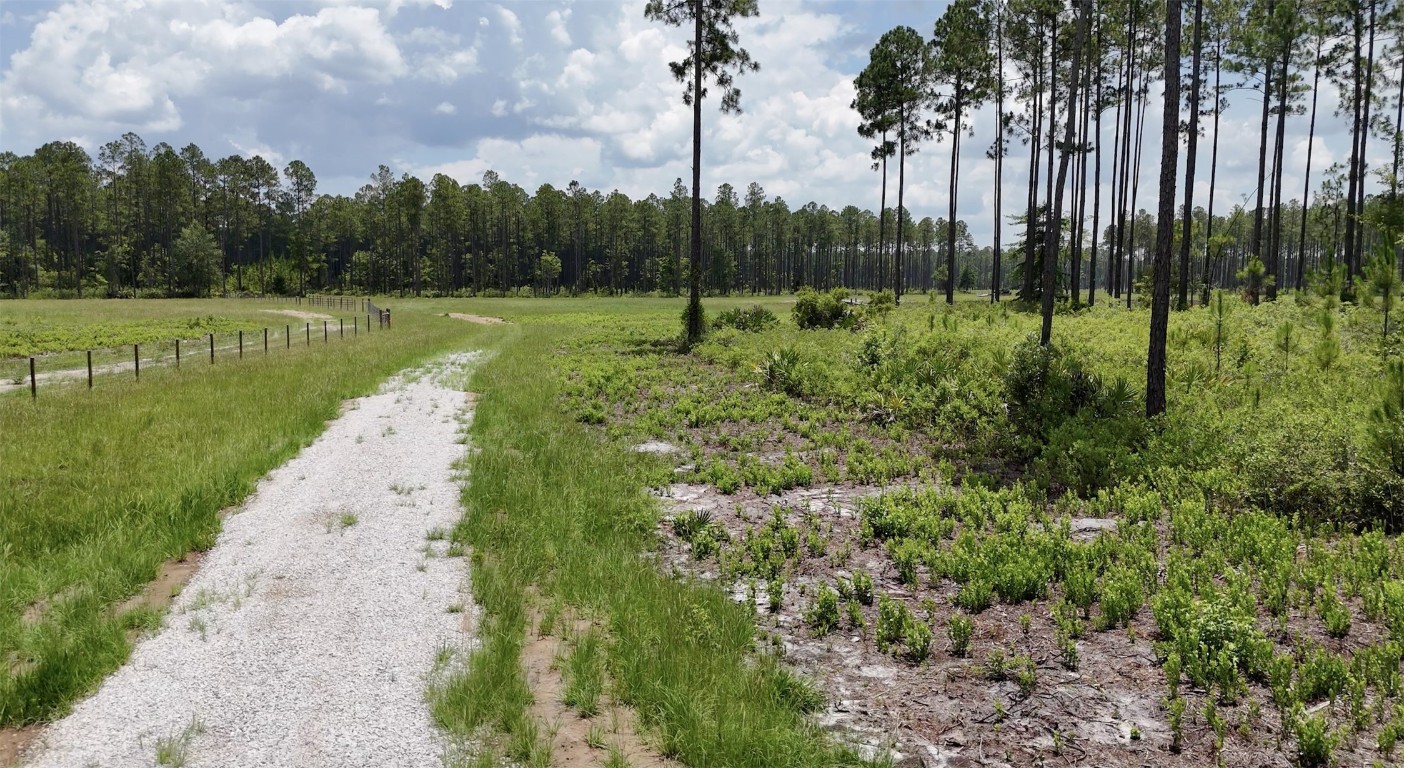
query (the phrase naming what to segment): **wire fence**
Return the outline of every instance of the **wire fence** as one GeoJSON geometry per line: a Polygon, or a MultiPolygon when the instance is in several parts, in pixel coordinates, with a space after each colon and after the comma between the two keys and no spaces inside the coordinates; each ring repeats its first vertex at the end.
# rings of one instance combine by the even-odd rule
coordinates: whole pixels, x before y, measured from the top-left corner
{"type": "MultiPolygon", "coordinates": [[[[376,307],[367,300],[344,297],[329,297],[348,301],[358,313],[349,317],[313,320],[248,330],[231,331],[112,347],[72,351],[4,360],[0,360],[0,393],[27,388],[32,398],[37,398],[41,388],[53,385],[84,383],[90,389],[96,388],[105,375],[129,375],[139,381],[143,370],[161,366],[187,367],[193,365],[207,366],[257,355],[266,355],[357,339],[362,335],[387,331],[391,327],[389,310],[376,307]]],[[[336,308],[331,304],[315,304],[322,307],[336,308]]]]}

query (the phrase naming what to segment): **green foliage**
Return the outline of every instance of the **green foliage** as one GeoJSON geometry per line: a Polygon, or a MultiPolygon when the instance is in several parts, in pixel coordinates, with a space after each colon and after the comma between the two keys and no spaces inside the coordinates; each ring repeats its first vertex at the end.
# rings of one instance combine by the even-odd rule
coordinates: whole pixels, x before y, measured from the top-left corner
{"type": "Polygon", "coordinates": [[[1275,284],[1275,276],[1266,274],[1266,267],[1258,256],[1254,253],[1236,275],[1237,279],[1241,282],[1245,299],[1255,306],[1259,304],[1262,293],[1275,284]]]}
{"type": "Polygon", "coordinates": [[[1118,380],[1108,387],[1097,374],[1089,372],[1081,361],[1057,345],[1042,346],[1031,336],[1018,344],[1004,380],[1009,420],[1015,431],[1018,450],[1033,458],[1045,457],[1039,465],[1045,480],[1088,492],[1113,484],[1121,475],[1129,457],[1135,454],[1144,436],[1139,415],[1135,409],[1136,395],[1127,382],[1118,380]]]}
{"type": "Polygon", "coordinates": [[[1371,444],[1376,458],[1397,475],[1404,475],[1404,360],[1393,360],[1388,363],[1383,386],[1383,395],[1369,414],[1368,426],[1371,444]]]}
{"type": "Polygon", "coordinates": [[[973,634],[973,623],[970,618],[956,612],[951,617],[948,627],[948,637],[950,641],[950,649],[953,656],[964,658],[969,655],[971,641],[973,634]]]}
{"type": "Polygon", "coordinates": [[[839,596],[833,589],[826,584],[822,584],[815,590],[813,602],[805,616],[805,620],[815,632],[816,636],[824,636],[839,626],[839,596]]]}
{"type": "Polygon", "coordinates": [[[793,397],[800,397],[805,393],[807,367],[800,352],[794,347],[786,347],[768,352],[756,366],[756,372],[766,389],[793,397]]]}
{"type": "Polygon", "coordinates": [[[848,292],[844,289],[821,292],[805,287],[798,292],[792,314],[796,325],[801,329],[819,329],[850,328],[854,326],[856,318],[847,303],[848,292]]]}
{"type": "Polygon", "coordinates": [[[1299,712],[1293,717],[1292,730],[1297,743],[1297,764],[1303,768],[1322,768],[1331,764],[1333,760],[1333,754],[1340,741],[1340,735],[1331,731],[1325,717],[1318,715],[1307,716],[1299,712]]]}
{"type": "Polygon", "coordinates": [[[872,605],[874,596],[872,577],[867,573],[863,571],[855,571],[852,578],[853,598],[863,605],[872,605]]]}
{"type": "Polygon", "coordinates": [[[748,308],[736,307],[725,310],[718,314],[713,323],[713,328],[718,329],[726,327],[734,328],[740,331],[750,333],[760,333],[776,327],[779,323],[778,318],[768,309],[759,305],[754,305],[748,308]]]}

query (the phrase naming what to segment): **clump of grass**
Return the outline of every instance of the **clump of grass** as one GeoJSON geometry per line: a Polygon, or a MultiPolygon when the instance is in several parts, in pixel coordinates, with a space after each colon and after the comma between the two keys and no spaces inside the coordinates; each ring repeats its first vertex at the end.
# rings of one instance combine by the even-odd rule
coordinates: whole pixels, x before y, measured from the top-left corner
{"type": "Polygon", "coordinates": [[[603,689],[604,673],[604,656],[599,635],[593,630],[588,630],[577,637],[564,669],[565,683],[563,702],[578,711],[582,717],[592,717],[599,713],[599,700],[603,689]]]}
{"type": "Polygon", "coordinates": [[[195,738],[205,732],[204,726],[193,714],[191,719],[183,729],[177,733],[158,738],[155,745],[155,759],[157,764],[166,768],[182,768],[187,764],[191,744],[195,738]]]}

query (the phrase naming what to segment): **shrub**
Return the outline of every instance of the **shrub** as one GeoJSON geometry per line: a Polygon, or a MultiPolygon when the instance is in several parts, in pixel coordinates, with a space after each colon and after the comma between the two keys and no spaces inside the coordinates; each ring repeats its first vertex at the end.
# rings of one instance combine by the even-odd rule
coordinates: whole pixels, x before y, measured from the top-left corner
{"type": "Polygon", "coordinates": [[[820,293],[808,287],[799,291],[796,303],[792,310],[792,315],[797,326],[802,329],[817,329],[850,328],[855,325],[856,319],[846,302],[848,295],[847,290],[841,289],[820,293]]]}
{"type": "Polygon", "coordinates": [[[1304,768],[1320,768],[1331,764],[1334,750],[1341,737],[1329,729],[1326,718],[1319,714],[1308,717],[1303,713],[1298,713],[1294,716],[1293,729],[1297,741],[1298,765],[1304,768]]]}
{"type": "Polygon", "coordinates": [[[1375,458],[1398,475],[1404,475],[1404,361],[1396,360],[1389,363],[1385,380],[1383,397],[1378,405],[1370,412],[1369,421],[1370,438],[1375,458]]]}
{"type": "Polygon", "coordinates": [[[805,616],[805,620],[814,629],[816,636],[824,636],[839,626],[839,601],[838,594],[825,583],[817,588],[814,601],[810,609],[805,616]]]}
{"type": "Polygon", "coordinates": [[[794,398],[804,395],[806,366],[800,352],[794,347],[784,347],[767,353],[755,369],[764,387],[770,391],[781,392],[794,398]]]}
{"type": "Polygon", "coordinates": [[[879,652],[886,653],[891,646],[902,641],[906,623],[909,619],[909,614],[905,605],[883,595],[878,598],[878,617],[875,638],[876,645],[879,652]]]}
{"type": "Polygon", "coordinates": [[[1012,447],[1029,458],[1048,457],[1040,471],[1043,478],[1083,491],[1109,486],[1116,478],[1115,468],[1138,450],[1144,438],[1136,405],[1137,393],[1124,379],[1108,386],[1084,368],[1082,362],[1055,345],[1043,347],[1031,336],[1017,345],[1004,378],[1005,399],[1014,439],[1012,447]]]}
{"type": "Polygon", "coordinates": [[[771,311],[759,305],[754,305],[749,308],[734,308],[724,311],[717,316],[713,323],[713,328],[718,329],[726,327],[735,328],[743,332],[756,333],[764,331],[778,325],[779,320],[771,311]]]}
{"type": "Polygon", "coordinates": [[[958,613],[952,615],[948,628],[948,635],[951,645],[951,652],[953,656],[964,658],[969,655],[970,643],[973,633],[973,621],[968,617],[958,613]]]}
{"type": "Polygon", "coordinates": [[[965,583],[958,592],[955,601],[958,606],[972,613],[980,613],[992,605],[993,591],[991,584],[987,581],[979,579],[975,579],[965,583]]]}
{"type": "Polygon", "coordinates": [[[1127,568],[1121,568],[1106,577],[1103,585],[1101,602],[1102,612],[1098,622],[1098,627],[1104,630],[1120,626],[1128,626],[1131,619],[1143,604],[1143,591],[1139,575],[1127,568]]]}
{"type": "Polygon", "coordinates": [[[864,571],[855,571],[852,578],[853,597],[860,603],[864,605],[872,605],[874,595],[873,591],[874,585],[872,577],[864,571]]]}
{"type": "Polygon", "coordinates": [[[909,614],[904,628],[903,637],[908,658],[919,663],[923,661],[929,656],[932,639],[932,633],[930,628],[925,622],[917,620],[909,614]]]}

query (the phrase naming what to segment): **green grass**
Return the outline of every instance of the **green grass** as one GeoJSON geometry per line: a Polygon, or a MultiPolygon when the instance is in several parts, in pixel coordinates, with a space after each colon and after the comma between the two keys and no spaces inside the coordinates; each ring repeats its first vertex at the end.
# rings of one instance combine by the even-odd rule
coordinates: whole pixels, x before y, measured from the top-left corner
{"type": "MultiPolygon", "coordinates": [[[[468,735],[487,725],[505,732],[510,743],[518,743],[536,728],[525,713],[530,694],[522,680],[519,662],[529,587],[546,600],[558,598],[582,613],[600,618],[610,640],[604,646],[614,696],[636,709],[643,726],[656,731],[663,753],[692,765],[765,766],[819,766],[860,764],[856,756],[830,745],[804,713],[813,700],[794,701],[795,679],[766,656],[754,662],[756,636],[752,616],[717,587],[669,577],[640,555],[651,547],[657,510],[644,488],[651,469],[636,455],[599,440],[555,406],[559,392],[556,376],[544,375],[561,340],[611,322],[622,328],[634,321],[657,332],[671,326],[673,312],[659,313],[656,301],[647,312],[607,321],[596,315],[588,327],[527,323],[511,330],[516,337],[477,372],[472,387],[483,394],[473,421],[473,442],[480,449],[471,465],[472,481],[465,492],[466,516],[454,534],[475,549],[474,593],[484,610],[483,645],[435,696],[433,711],[441,724],[468,735]]],[[[579,307],[575,302],[561,302],[550,307],[579,307]]]]}
{"type": "Polygon", "coordinates": [[[336,340],[343,320],[347,339],[366,332],[367,316],[350,310],[340,310],[282,301],[243,299],[184,300],[52,300],[0,301],[0,383],[18,383],[28,377],[28,356],[37,356],[37,373],[85,368],[87,362],[86,351],[92,350],[94,369],[132,362],[134,344],[139,345],[144,370],[158,361],[174,364],[177,338],[181,342],[181,360],[186,364],[208,362],[208,336],[214,333],[218,360],[238,358],[239,331],[243,331],[245,355],[262,352],[264,330],[268,332],[270,352],[307,345],[309,323],[311,342],[323,342],[322,320],[308,320],[279,313],[285,309],[329,315],[327,334],[336,340]]]}
{"type": "MultiPolygon", "coordinates": [[[[129,652],[128,627],[150,626],[150,616],[123,616],[114,607],[153,580],[163,562],[211,545],[219,529],[218,511],[244,499],[259,478],[313,440],[336,415],[341,401],[368,393],[392,373],[440,352],[464,348],[488,334],[480,326],[407,312],[390,332],[286,355],[254,356],[224,365],[151,369],[137,382],[117,376],[93,393],[78,387],[52,387],[31,403],[27,391],[0,396],[0,571],[0,726],[54,719],[126,659],[129,652]]],[[[115,318],[129,302],[63,302],[68,311],[80,314],[86,304],[98,317],[115,318]]]]}

